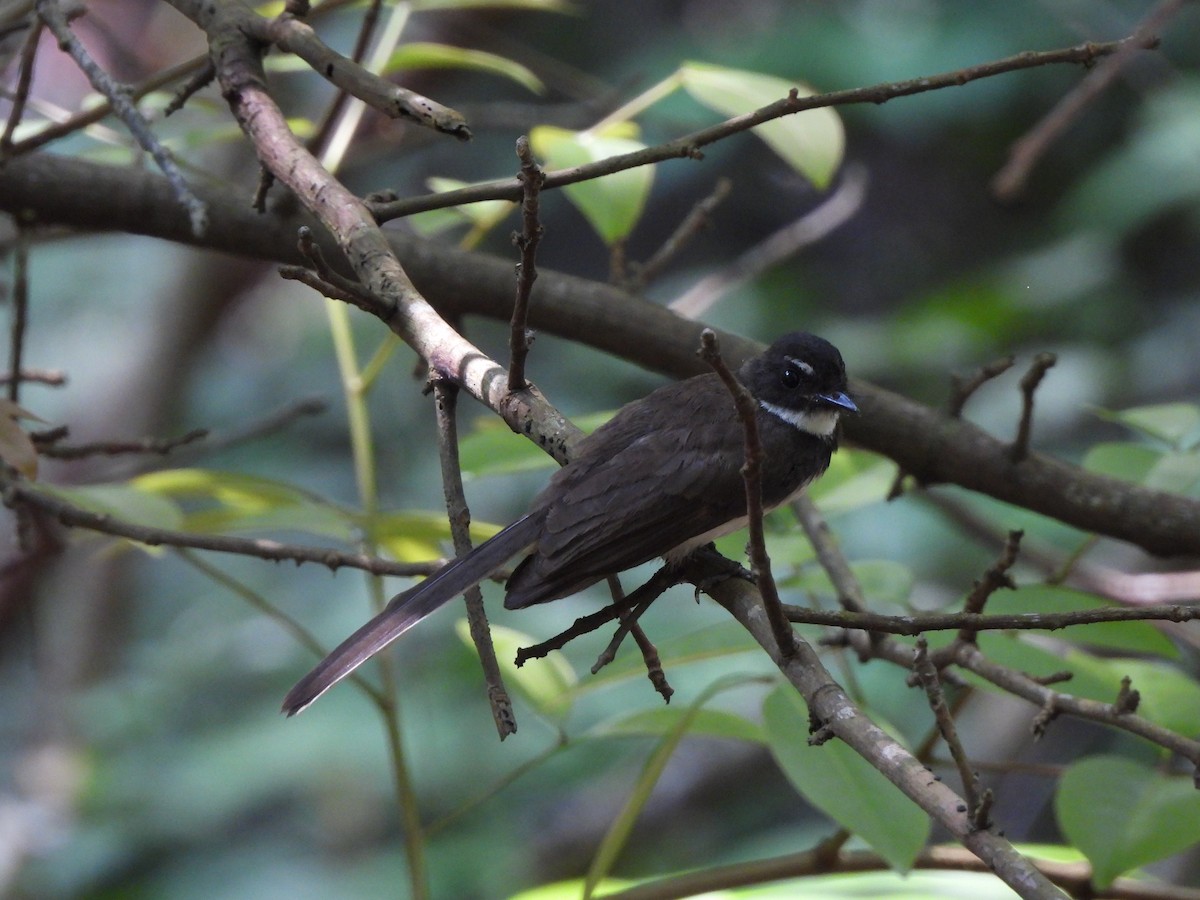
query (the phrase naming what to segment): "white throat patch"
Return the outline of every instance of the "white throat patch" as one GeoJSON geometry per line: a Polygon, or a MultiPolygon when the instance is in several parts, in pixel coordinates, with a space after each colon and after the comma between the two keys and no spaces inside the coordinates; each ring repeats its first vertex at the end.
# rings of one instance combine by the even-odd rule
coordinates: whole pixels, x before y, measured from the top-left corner
{"type": "Polygon", "coordinates": [[[760,401],[760,405],[764,410],[796,428],[815,436],[826,438],[832,436],[838,421],[839,413],[833,410],[803,411],[790,409],[764,401],[760,401]]]}

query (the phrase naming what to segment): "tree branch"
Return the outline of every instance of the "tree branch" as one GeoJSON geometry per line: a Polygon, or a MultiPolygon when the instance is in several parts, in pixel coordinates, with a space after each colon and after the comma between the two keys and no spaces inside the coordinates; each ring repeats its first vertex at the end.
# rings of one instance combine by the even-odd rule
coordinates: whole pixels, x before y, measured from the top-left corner
{"type": "MultiPolygon", "coordinates": [[[[1035,452],[1013,464],[1007,445],[969,422],[954,420],[913,400],[853,378],[850,387],[863,414],[847,419],[843,427],[850,441],[891,458],[923,484],[952,483],[1058,519],[1083,530],[1118,538],[1162,556],[1200,554],[1200,501],[1108,478],[1035,452]]],[[[305,262],[294,244],[297,228],[307,223],[329,254],[337,254],[337,244],[309,216],[256,215],[239,194],[217,189],[199,189],[213,223],[203,239],[196,240],[161,176],[65,158],[32,156],[14,159],[0,169],[0,209],[15,213],[27,210],[38,222],[148,235],[248,256],[295,263],[305,262]]],[[[530,326],[587,345],[673,377],[686,377],[705,370],[693,353],[704,324],[689,321],[613,287],[541,268],[530,314],[530,326]]],[[[451,318],[473,313],[508,322],[512,306],[512,262],[448,247],[391,231],[386,239],[438,309],[451,318]]],[[[561,463],[579,432],[534,393],[507,394],[505,371],[439,321],[432,333],[425,328],[416,350],[428,352],[461,375],[473,393],[561,463]]],[[[734,363],[762,351],[759,343],[717,331],[727,357],[734,363]]],[[[387,323],[400,334],[412,318],[424,325],[434,313],[418,303],[407,319],[387,323]]]]}

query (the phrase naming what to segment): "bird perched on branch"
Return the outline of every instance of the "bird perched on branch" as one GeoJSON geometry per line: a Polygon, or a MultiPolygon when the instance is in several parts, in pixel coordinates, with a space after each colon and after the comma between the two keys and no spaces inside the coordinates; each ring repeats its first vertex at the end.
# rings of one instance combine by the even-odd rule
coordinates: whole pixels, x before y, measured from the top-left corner
{"type": "MultiPolygon", "coordinates": [[[[339,645],[288,693],[282,708],[290,717],[427,616],[523,553],[524,557],[507,581],[506,608],[522,608],[571,595],[605,578],[658,557],[676,564],[696,548],[746,525],[746,494],[741,470],[745,457],[744,430],[730,392],[714,372],[663,387],[621,408],[611,420],[579,442],[571,462],[556,473],[525,514],[494,537],[391,600],[385,609],[339,645]]],[[[848,395],[844,363],[836,347],[815,335],[799,332],[784,336],[741,366],[736,375],[757,403],[757,426],[764,455],[761,470],[762,504],[767,511],[787,502],[825,471],[836,448],[838,415],[858,410],[848,395]]]]}

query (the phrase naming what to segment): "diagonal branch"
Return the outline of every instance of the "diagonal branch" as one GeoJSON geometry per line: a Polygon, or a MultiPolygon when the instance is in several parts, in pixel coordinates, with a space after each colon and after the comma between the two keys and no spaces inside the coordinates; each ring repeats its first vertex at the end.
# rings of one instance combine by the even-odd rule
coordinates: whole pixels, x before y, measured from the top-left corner
{"type": "MultiPolygon", "coordinates": [[[[1156,37],[1136,34],[1120,40],[1104,43],[1090,43],[1047,51],[1028,51],[990,62],[928,76],[800,97],[795,93],[750,113],[744,114],[662,144],[582,165],[546,173],[545,189],[552,189],[642,166],[679,158],[699,159],[701,148],[775,119],[816,108],[863,104],[882,104],[901,97],[964,85],[977,80],[1035,67],[1059,64],[1087,65],[1127,47],[1153,49],[1159,44],[1156,37]]],[[[456,190],[372,205],[373,212],[382,221],[426,211],[494,199],[521,200],[521,186],[516,178],[483,183],[456,190]]]]}
{"type": "Polygon", "coordinates": [[[126,87],[114,81],[89,55],[71,31],[67,18],[57,0],[37,0],[36,7],[39,17],[55,36],[61,50],[69,54],[97,92],[108,99],[114,111],[123,122],[140,146],[151,155],[172,186],[177,202],[187,209],[193,234],[199,236],[205,233],[208,223],[206,207],[193,192],[167,148],[155,137],[148,123],[131,100],[126,87]]]}

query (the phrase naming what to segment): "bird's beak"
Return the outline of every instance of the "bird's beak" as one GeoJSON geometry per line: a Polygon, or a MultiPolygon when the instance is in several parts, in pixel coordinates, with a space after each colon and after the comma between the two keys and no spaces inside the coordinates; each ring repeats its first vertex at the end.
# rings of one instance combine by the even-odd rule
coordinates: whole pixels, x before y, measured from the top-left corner
{"type": "Polygon", "coordinates": [[[848,395],[843,392],[834,392],[836,393],[818,395],[817,399],[828,406],[835,407],[853,413],[859,413],[858,407],[848,395]]]}

